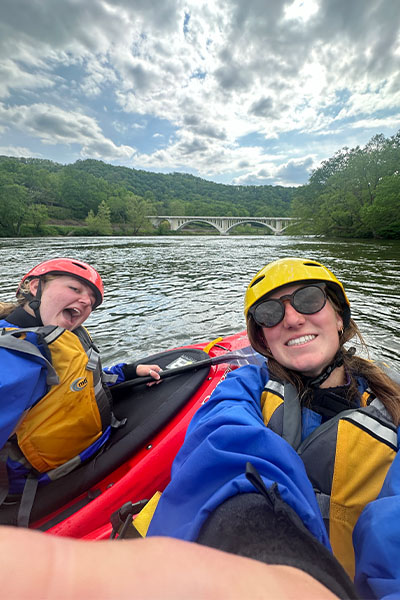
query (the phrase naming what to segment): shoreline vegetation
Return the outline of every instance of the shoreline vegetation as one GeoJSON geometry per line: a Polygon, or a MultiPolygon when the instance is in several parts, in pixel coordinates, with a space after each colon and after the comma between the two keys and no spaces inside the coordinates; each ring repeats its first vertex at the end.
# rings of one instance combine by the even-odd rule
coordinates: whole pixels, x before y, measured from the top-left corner
{"type": "MultiPolygon", "coordinates": [[[[199,222],[188,225],[180,231],[171,231],[166,221],[154,228],[146,217],[151,215],[269,217],[296,217],[298,221],[286,229],[282,235],[309,234],[331,237],[370,239],[400,239],[400,131],[390,139],[377,134],[363,147],[343,148],[313,171],[307,183],[298,187],[271,186],[242,186],[218,184],[187,174],[178,173],[162,174],[111,165],[97,160],[79,160],[72,164],[64,165],[41,159],[0,156],[0,237],[93,236],[183,235],[220,235],[216,229],[199,222]]],[[[274,235],[268,227],[245,224],[234,227],[227,235],[274,235]]]]}

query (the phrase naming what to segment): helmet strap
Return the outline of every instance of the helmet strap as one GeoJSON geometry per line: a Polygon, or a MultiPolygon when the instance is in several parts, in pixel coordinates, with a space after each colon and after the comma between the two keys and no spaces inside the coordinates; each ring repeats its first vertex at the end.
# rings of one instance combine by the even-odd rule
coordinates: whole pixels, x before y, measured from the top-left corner
{"type": "Polygon", "coordinates": [[[340,349],[335,356],[333,360],[325,369],[321,374],[316,377],[312,379],[311,378],[307,380],[307,387],[314,388],[319,388],[323,382],[325,382],[334,370],[338,367],[343,365],[343,354],[340,349]]]}
{"type": "MultiPolygon", "coordinates": [[[[342,366],[344,361],[344,355],[342,349],[340,349],[335,356],[333,360],[320,375],[312,379],[310,378],[305,378],[307,387],[312,388],[319,388],[323,382],[325,382],[334,370],[338,367],[342,366]]],[[[347,355],[352,356],[356,351],[354,347],[351,347],[346,353],[347,355]]]]}
{"type": "Polygon", "coordinates": [[[30,300],[28,304],[31,309],[32,309],[34,313],[39,325],[43,324],[41,319],[40,310],[41,299],[42,293],[41,279],[39,276],[39,281],[37,290],[35,295],[32,300],[30,300]]]}

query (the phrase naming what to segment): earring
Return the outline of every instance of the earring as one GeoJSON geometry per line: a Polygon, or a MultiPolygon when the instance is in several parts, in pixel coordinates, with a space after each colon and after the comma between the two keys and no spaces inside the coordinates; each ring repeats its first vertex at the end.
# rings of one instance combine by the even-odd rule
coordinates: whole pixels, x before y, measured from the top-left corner
{"type": "Polygon", "coordinates": [[[343,335],[344,329],[342,325],[341,329],[338,330],[339,337],[341,337],[343,335]]]}

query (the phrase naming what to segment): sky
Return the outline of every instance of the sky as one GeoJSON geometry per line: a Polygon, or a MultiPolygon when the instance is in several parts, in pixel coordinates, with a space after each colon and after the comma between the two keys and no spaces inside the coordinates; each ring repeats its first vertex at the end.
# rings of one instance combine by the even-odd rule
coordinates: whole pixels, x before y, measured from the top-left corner
{"type": "Polygon", "coordinates": [[[390,137],[400,129],[400,3],[395,0],[0,0],[0,155],[43,158],[66,164],[91,157],[111,164],[164,173],[183,172],[223,184],[296,186],[306,183],[312,171],[343,147],[363,146],[378,132],[390,137]]]}

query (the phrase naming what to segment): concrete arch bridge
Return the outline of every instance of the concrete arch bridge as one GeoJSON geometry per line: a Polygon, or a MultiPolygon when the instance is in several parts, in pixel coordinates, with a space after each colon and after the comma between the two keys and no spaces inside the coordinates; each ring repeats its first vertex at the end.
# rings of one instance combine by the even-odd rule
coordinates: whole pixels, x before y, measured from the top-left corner
{"type": "Polygon", "coordinates": [[[287,217],[218,217],[196,216],[148,216],[149,221],[157,228],[162,222],[167,221],[170,225],[171,231],[178,231],[189,223],[200,222],[206,223],[218,230],[220,234],[225,235],[232,229],[237,226],[242,224],[257,223],[271,229],[274,235],[279,235],[291,224],[299,219],[287,217]]]}

